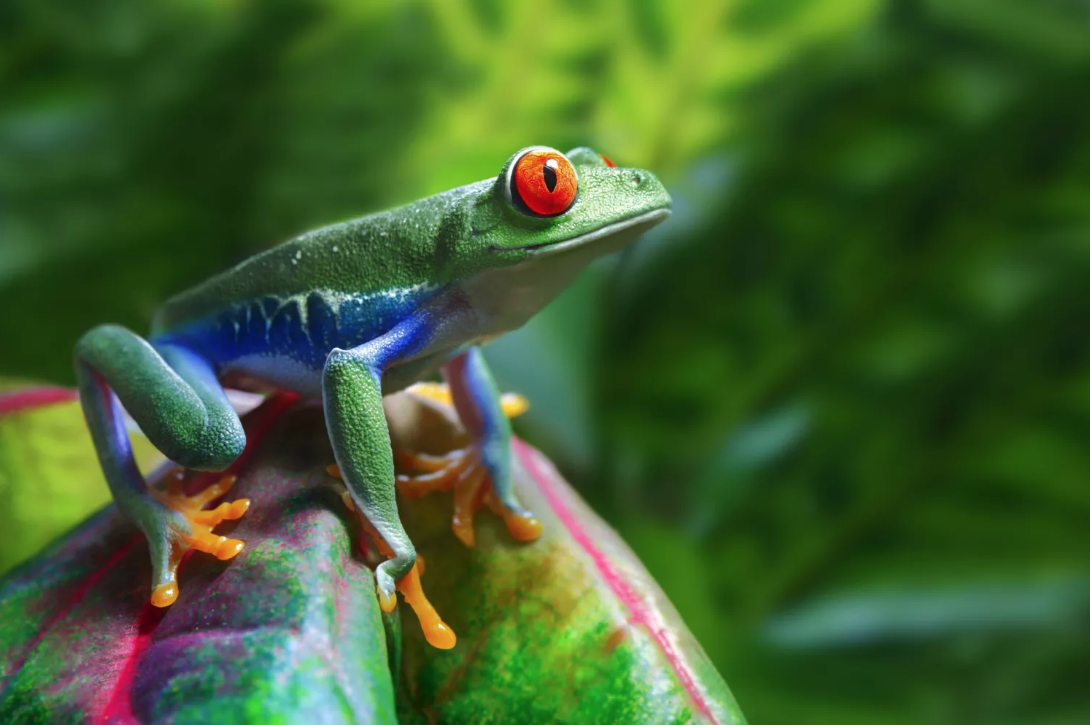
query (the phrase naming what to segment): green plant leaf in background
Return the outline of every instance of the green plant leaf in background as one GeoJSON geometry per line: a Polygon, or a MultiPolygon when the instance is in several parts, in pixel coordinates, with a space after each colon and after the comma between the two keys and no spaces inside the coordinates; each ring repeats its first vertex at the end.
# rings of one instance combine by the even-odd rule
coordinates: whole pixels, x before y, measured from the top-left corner
{"type": "MultiPolygon", "coordinates": [[[[28,388],[26,396],[14,391],[5,392],[0,384],[0,531],[4,532],[4,545],[0,547],[0,574],[33,555],[89,514],[111,500],[102,471],[86,464],[96,456],[82,416],[72,414],[73,390],[58,388],[28,388]],[[61,400],[66,404],[47,404],[61,400]]],[[[160,461],[162,456],[142,436],[134,437],[134,453],[145,471],[160,461]]]]}

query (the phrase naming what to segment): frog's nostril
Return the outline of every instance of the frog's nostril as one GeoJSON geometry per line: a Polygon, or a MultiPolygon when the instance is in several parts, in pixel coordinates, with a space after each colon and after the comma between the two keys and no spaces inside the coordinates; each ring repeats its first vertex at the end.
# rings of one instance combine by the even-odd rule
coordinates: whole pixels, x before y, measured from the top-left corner
{"type": "Polygon", "coordinates": [[[637,185],[641,184],[643,179],[641,174],[637,173],[636,173],[634,178],[635,182],[637,185]]]}

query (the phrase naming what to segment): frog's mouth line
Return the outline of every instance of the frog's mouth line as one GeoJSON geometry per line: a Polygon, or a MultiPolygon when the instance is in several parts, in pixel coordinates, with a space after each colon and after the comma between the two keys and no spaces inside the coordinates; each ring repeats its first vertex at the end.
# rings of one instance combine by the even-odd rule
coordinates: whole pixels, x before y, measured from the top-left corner
{"type": "Polygon", "coordinates": [[[557,252],[573,247],[579,246],[605,238],[634,227],[643,225],[652,226],[666,219],[671,214],[671,210],[667,208],[662,208],[618,221],[596,230],[570,239],[558,242],[547,242],[517,247],[498,247],[494,245],[490,247],[490,251],[497,252],[525,251],[547,253],[557,252]]]}

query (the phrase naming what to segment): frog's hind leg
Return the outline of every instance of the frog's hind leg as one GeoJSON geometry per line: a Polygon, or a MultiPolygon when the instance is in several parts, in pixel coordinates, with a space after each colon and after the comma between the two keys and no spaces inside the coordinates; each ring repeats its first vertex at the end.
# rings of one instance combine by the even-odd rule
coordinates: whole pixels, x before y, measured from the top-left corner
{"type": "MultiPolygon", "coordinates": [[[[484,504],[503,518],[511,535],[520,541],[533,541],[541,535],[541,524],[517,499],[511,483],[511,427],[507,416],[517,414],[525,410],[525,401],[500,396],[480,349],[475,346],[445,365],[441,371],[448,385],[451,401],[473,441],[468,447],[439,456],[400,452],[399,461],[404,467],[426,472],[416,476],[398,476],[399,489],[405,496],[416,497],[433,490],[453,490],[454,504],[453,531],[468,547],[475,544],[473,517],[476,510],[484,504]]],[[[424,387],[421,394],[441,400],[438,390],[424,387]]]]}
{"type": "Polygon", "coordinates": [[[239,456],[245,445],[245,433],[208,361],[190,351],[170,344],[153,345],[123,327],[109,325],[92,329],[78,342],[76,367],[82,407],[110,490],[120,510],[144,532],[149,542],[152,565],[152,604],[167,607],[177,598],[176,569],[183,552],[194,547],[226,560],[242,549],[242,542],[211,534],[211,528],[222,520],[240,517],[249,503],[245,500],[224,504],[212,511],[201,511],[205,503],[222,494],[234,479],[226,478],[195,497],[186,497],[180,491],[152,492],[136,466],[124,422],[121,404],[133,417],[153,444],[168,458],[184,466],[204,470],[223,470],[239,456]]]}

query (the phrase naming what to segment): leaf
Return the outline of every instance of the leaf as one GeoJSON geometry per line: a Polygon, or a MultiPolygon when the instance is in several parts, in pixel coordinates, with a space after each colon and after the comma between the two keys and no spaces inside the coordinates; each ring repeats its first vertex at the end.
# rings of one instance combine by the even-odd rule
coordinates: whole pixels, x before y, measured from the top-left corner
{"type": "MultiPolygon", "coordinates": [[[[0,531],[4,532],[4,542],[0,549],[0,574],[27,558],[109,500],[105,479],[94,461],[94,451],[75,398],[75,391],[66,388],[40,387],[0,393],[0,531]]],[[[161,461],[161,456],[140,437],[133,441],[138,460],[146,464],[161,461]]]]}
{"type": "MultiPolygon", "coordinates": [[[[745,722],[729,690],[660,589],[621,539],[588,508],[543,455],[518,439],[513,443],[515,486],[521,501],[544,523],[544,535],[531,545],[514,543],[499,519],[490,515],[478,515],[476,548],[466,550],[450,533],[451,507],[448,498],[433,494],[401,505],[402,518],[428,568],[424,583],[434,604],[458,635],[460,644],[448,654],[428,648],[418,627],[405,626],[403,681],[399,708],[403,722],[488,723],[531,722],[609,723],[745,722]]],[[[459,445],[463,435],[445,411],[394,397],[386,402],[395,445],[438,453],[459,445]]]]}
{"type": "MultiPolygon", "coordinates": [[[[332,461],[321,411],[277,396],[246,417],[249,447],[232,471],[240,476],[230,496],[252,498],[251,510],[228,533],[247,542],[246,550],[228,564],[203,555],[189,557],[180,575],[180,600],[166,611],[148,605],[150,571],[144,539],[109,506],[38,557],[0,579],[0,722],[146,722],[394,722],[395,698],[372,573],[352,545],[363,532],[344,508],[324,467],[332,461]]],[[[460,639],[454,651],[439,651],[426,644],[409,608],[402,604],[404,651],[395,708],[401,722],[576,722],[583,723],[744,722],[727,688],[664,596],[623,543],[579,499],[539,452],[516,440],[514,476],[519,496],[543,521],[546,533],[533,545],[514,542],[495,516],[478,515],[476,549],[464,549],[450,530],[451,498],[437,494],[401,503],[402,516],[427,565],[424,588],[460,639]]],[[[406,394],[386,399],[395,446],[436,451],[465,441],[449,409],[406,394]]]]}
{"type": "Polygon", "coordinates": [[[283,403],[275,398],[246,419],[253,456],[238,467],[239,479],[231,495],[251,497],[255,505],[232,532],[248,543],[243,553],[229,565],[204,556],[193,556],[182,571],[180,601],[165,611],[148,604],[150,568],[145,539],[109,507],[39,557],[9,574],[0,585],[0,722],[150,722],[299,722],[305,718],[332,723],[395,723],[393,693],[372,572],[358,560],[320,466],[299,467],[298,463],[328,455],[323,437],[296,434],[297,417],[282,419],[283,403]]]}

